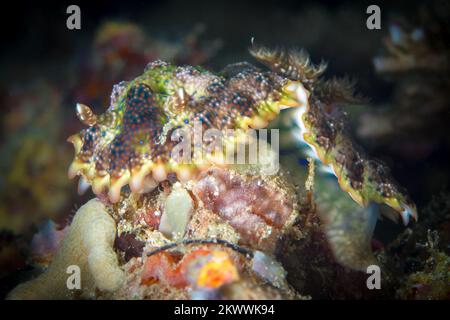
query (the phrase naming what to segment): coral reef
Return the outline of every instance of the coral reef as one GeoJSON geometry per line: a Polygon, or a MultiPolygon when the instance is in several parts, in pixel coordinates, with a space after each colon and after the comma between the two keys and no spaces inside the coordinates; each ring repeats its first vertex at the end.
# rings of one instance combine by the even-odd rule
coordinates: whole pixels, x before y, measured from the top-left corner
{"type": "Polygon", "coordinates": [[[108,92],[113,85],[125,79],[131,79],[137,76],[148,61],[163,59],[177,63],[184,64],[203,65],[214,56],[221,46],[221,40],[208,41],[200,40],[201,35],[205,31],[205,27],[199,24],[186,34],[178,41],[170,41],[153,37],[140,26],[131,22],[107,21],[99,26],[92,44],[91,53],[88,59],[80,63],[76,68],[82,68],[82,73],[78,71],[73,74],[83,74],[81,79],[74,79],[73,99],[92,105],[107,103],[109,97],[108,92]]]}
{"type": "MultiPolygon", "coordinates": [[[[184,66],[178,67],[159,60],[149,64],[141,76],[114,86],[109,108],[102,114],[97,114],[84,104],[77,104],[77,117],[87,128],[67,139],[75,146],[75,158],[69,169],[69,177],[80,176],[79,189],[80,194],[91,186],[97,197],[79,209],[56,255],[46,271],[35,279],[20,285],[10,293],[9,298],[182,299],[231,299],[235,298],[300,299],[312,297],[370,298],[384,296],[367,290],[362,272],[370,264],[381,264],[390,269],[384,283],[393,289],[397,265],[395,255],[385,255],[391,248],[383,248],[372,254],[372,234],[379,214],[408,224],[410,218],[418,219],[415,204],[390,175],[385,165],[368,158],[348,136],[344,116],[337,106],[358,101],[349,82],[323,79],[325,65],[313,66],[304,52],[270,50],[253,46],[251,54],[271,70],[263,71],[247,63],[231,64],[218,75],[199,67],[184,66]],[[308,156],[309,171],[300,173],[304,168],[297,162],[294,171],[301,176],[294,184],[290,173],[282,169],[276,174],[267,174],[263,165],[231,164],[220,162],[226,151],[218,148],[206,162],[179,163],[171,151],[177,146],[171,138],[177,129],[191,129],[197,122],[203,130],[214,128],[221,132],[231,128],[243,135],[253,129],[265,128],[282,110],[290,108],[296,130],[292,142],[298,150],[294,158],[308,156]],[[67,287],[67,268],[75,264],[81,269],[83,282],[79,291],[67,287]],[[360,279],[345,290],[339,288],[351,279],[360,279]]],[[[438,284],[448,265],[448,257],[443,251],[430,251],[423,269],[404,275],[406,287],[396,291],[400,297],[412,297],[408,287],[433,289],[420,291],[415,297],[445,297],[448,291],[438,284]]],[[[268,152],[262,156],[273,162],[274,155],[268,152]]],[[[234,146],[242,136],[225,142],[234,146]]],[[[46,245],[39,253],[46,255],[46,245]]]]}

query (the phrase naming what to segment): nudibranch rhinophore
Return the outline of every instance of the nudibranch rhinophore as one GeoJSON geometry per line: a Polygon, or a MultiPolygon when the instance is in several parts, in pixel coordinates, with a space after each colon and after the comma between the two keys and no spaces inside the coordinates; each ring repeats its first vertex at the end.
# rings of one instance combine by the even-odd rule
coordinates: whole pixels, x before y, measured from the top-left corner
{"type": "Polygon", "coordinates": [[[112,203],[119,201],[122,187],[128,184],[133,193],[143,193],[167,178],[169,173],[175,173],[180,181],[188,179],[204,164],[176,162],[170,155],[175,142],[167,138],[174,129],[187,127],[198,121],[206,129],[214,128],[219,130],[236,129],[243,130],[265,128],[279,113],[281,109],[296,108],[301,140],[310,146],[316,159],[337,177],[339,186],[361,206],[367,206],[371,203],[382,203],[391,207],[401,215],[405,223],[412,217],[417,218],[415,206],[406,193],[394,182],[385,166],[366,157],[345,134],[345,124],[335,106],[356,102],[351,86],[345,81],[325,80],[321,77],[325,69],[325,64],[314,66],[302,51],[275,51],[253,47],[250,53],[270,70],[264,72],[248,63],[239,63],[228,66],[218,75],[199,67],[185,66],[175,66],[162,61],[156,61],[149,64],[142,75],[129,82],[122,82],[113,88],[110,106],[104,114],[96,115],[85,105],[77,104],[77,116],[88,127],[67,139],[75,145],[75,158],[69,169],[69,177],[81,176],[82,185],[91,185],[95,194],[107,194],[112,203]]]}

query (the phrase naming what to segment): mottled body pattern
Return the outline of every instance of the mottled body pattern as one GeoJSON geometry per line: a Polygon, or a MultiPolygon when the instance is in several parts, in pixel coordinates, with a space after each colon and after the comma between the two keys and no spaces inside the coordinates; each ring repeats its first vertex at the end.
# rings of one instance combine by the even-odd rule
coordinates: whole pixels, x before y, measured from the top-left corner
{"type": "MultiPolygon", "coordinates": [[[[350,195],[355,202],[365,207],[371,202],[384,203],[400,213],[405,223],[409,222],[409,217],[417,218],[416,207],[407,194],[392,178],[387,167],[378,161],[369,159],[352,141],[347,133],[344,119],[337,106],[353,103],[359,99],[353,95],[352,85],[348,81],[322,80],[321,76],[325,68],[323,64],[316,67],[310,65],[309,60],[303,52],[270,51],[266,49],[257,49],[252,52],[256,58],[273,70],[293,81],[298,81],[304,84],[309,99],[303,106],[299,107],[296,119],[300,128],[300,139],[312,148],[314,158],[320,161],[338,180],[340,187],[350,195]]],[[[300,91],[298,100],[303,99],[304,93],[300,91]]]]}
{"type": "Polygon", "coordinates": [[[298,108],[296,119],[300,128],[300,139],[311,148],[316,159],[330,172],[336,176],[340,187],[363,209],[374,203],[387,204],[400,214],[406,223],[410,216],[416,218],[415,206],[403,190],[392,180],[386,167],[378,162],[369,159],[354,144],[345,132],[345,123],[336,105],[356,102],[350,83],[335,80],[325,81],[321,77],[326,65],[313,66],[304,53],[292,51],[272,51],[262,48],[251,49],[252,56],[268,67],[271,71],[262,71],[246,63],[231,65],[218,75],[197,67],[185,66],[177,67],[158,60],[148,65],[143,75],[131,81],[118,84],[114,88],[109,109],[102,115],[94,115],[89,108],[79,104],[77,108],[79,119],[89,127],[68,139],[75,145],[76,157],[69,170],[69,176],[81,175],[96,194],[107,193],[111,202],[119,201],[121,188],[129,183],[132,192],[141,193],[163,180],[173,171],[181,181],[191,177],[198,167],[195,163],[188,165],[176,163],[169,154],[175,143],[169,137],[173,129],[190,126],[198,120],[205,129],[214,128],[219,130],[234,129],[264,128],[283,108],[298,108]]]}

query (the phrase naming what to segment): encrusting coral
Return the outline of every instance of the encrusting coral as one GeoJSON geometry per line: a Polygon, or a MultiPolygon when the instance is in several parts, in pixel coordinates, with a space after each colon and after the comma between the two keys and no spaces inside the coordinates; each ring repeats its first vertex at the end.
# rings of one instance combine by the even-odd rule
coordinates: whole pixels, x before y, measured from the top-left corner
{"type": "Polygon", "coordinates": [[[43,252],[30,252],[37,248],[29,245],[32,235],[46,219],[51,219],[59,226],[64,227],[66,221],[70,220],[77,197],[76,188],[66,177],[65,173],[71,160],[70,147],[66,142],[65,130],[73,132],[80,129],[80,124],[68,109],[72,110],[73,101],[80,101],[101,107],[102,103],[109,100],[111,86],[123,79],[129,79],[138,75],[147,62],[160,58],[179,63],[202,65],[208,62],[221,46],[220,39],[210,41],[204,38],[205,27],[201,25],[195,26],[192,29],[180,32],[179,37],[170,40],[151,35],[142,25],[124,22],[116,22],[108,19],[98,27],[93,38],[86,37],[82,44],[70,53],[64,66],[51,71],[41,63],[24,67],[31,72],[17,72],[16,67],[22,67],[8,63],[8,71],[2,72],[3,79],[0,90],[0,98],[3,111],[0,167],[2,168],[0,176],[0,264],[3,268],[0,274],[1,280],[21,274],[31,258],[32,264],[45,266],[51,256],[32,256],[43,252]],[[38,71],[33,80],[27,79],[29,74],[38,71]]]}
{"type": "MultiPolygon", "coordinates": [[[[437,231],[428,230],[426,242],[421,249],[423,258],[414,271],[407,275],[404,280],[401,287],[397,292],[398,296],[403,299],[407,299],[428,300],[432,299],[439,300],[445,299],[446,300],[450,299],[450,258],[447,248],[440,246],[439,235],[437,231]]],[[[416,242],[415,245],[420,247],[420,243],[416,242]]]]}
{"type": "Polygon", "coordinates": [[[36,278],[18,286],[8,295],[8,299],[66,299],[78,297],[88,298],[93,296],[96,289],[108,291],[114,291],[124,282],[124,272],[119,268],[116,254],[113,249],[113,245],[116,233],[115,222],[107,212],[104,205],[98,199],[93,199],[80,208],[75,216],[59,251],[46,271],[36,278]],[[71,266],[77,266],[80,270],[81,283],[80,290],[69,289],[67,282],[70,275],[67,270],[71,266]]]}
{"type": "Polygon", "coordinates": [[[103,22],[98,28],[91,47],[91,53],[87,59],[76,65],[72,73],[81,77],[75,79],[74,87],[72,93],[75,99],[90,104],[103,103],[108,101],[110,88],[116,83],[124,79],[129,79],[137,76],[148,61],[163,59],[181,64],[205,65],[221,46],[221,41],[217,39],[212,41],[201,39],[205,27],[200,24],[196,26],[177,41],[169,41],[155,37],[144,30],[142,26],[131,22],[117,21],[112,20],[103,22]],[[81,67],[82,72],[78,71],[81,67]]]}

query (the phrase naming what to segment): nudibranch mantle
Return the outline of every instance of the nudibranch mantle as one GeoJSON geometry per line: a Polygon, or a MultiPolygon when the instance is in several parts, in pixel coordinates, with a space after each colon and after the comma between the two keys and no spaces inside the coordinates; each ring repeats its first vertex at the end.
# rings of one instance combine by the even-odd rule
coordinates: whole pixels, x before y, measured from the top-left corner
{"type": "Polygon", "coordinates": [[[104,114],[95,115],[88,106],[77,104],[77,114],[80,120],[89,127],[67,139],[74,144],[76,155],[69,169],[69,177],[81,176],[81,188],[91,185],[95,194],[107,193],[111,202],[117,202],[120,198],[120,189],[128,183],[133,192],[140,193],[144,192],[159,182],[165,180],[169,173],[175,173],[180,180],[187,180],[197,168],[197,164],[182,164],[172,160],[170,152],[176,143],[169,138],[174,129],[185,127],[197,122],[206,130],[212,128],[220,130],[240,129],[244,132],[250,128],[263,128],[280,113],[280,108],[286,105],[297,106],[298,102],[293,99],[291,87],[296,83],[269,71],[263,72],[248,64],[229,65],[219,76],[201,68],[188,66],[174,66],[162,61],[156,61],[149,64],[142,75],[129,82],[122,82],[114,87],[109,108],[104,114]]]}
{"type": "Polygon", "coordinates": [[[296,119],[300,128],[300,139],[312,149],[315,157],[325,168],[336,176],[340,187],[351,196],[354,201],[364,207],[372,203],[383,203],[397,211],[406,223],[410,217],[417,218],[415,205],[391,177],[388,170],[383,164],[370,159],[356,147],[346,133],[344,120],[336,110],[336,105],[353,103],[357,100],[353,94],[351,84],[345,81],[323,80],[321,76],[326,68],[325,64],[314,66],[303,52],[291,51],[272,51],[262,48],[251,49],[251,54],[271,71],[262,71],[248,63],[239,63],[228,66],[218,75],[199,67],[185,66],[175,66],[162,61],[156,61],[149,64],[142,75],[129,82],[122,82],[114,87],[109,108],[102,115],[95,115],[89,107],[79,104],[77,108],[78,118],[89,127],[67,139],[75,145],[75,158],[69,169],[69,177],[81,175],[81,185],[91,186],[95,194],[107,193],[111,202],[119,201],[122,187],[128,184],[132,192],[143,193],[167,178],[169,173],[175,173],[180,180],[187,180],[201,166],[196,164],[181,164],[174,161],[169,154],[175,142],[167,138],[175,128],[186,127],[197,121],[205,129],[214,128],[219,130],[236,129],[264,128],[277,116],[281,109],[295,107],[298,111],[296,119]]]}
{"type": "Polygon", "coordinates": [[[252,51],[253,56],[272,70],[296,83],[300,82],[302,85],[295,86],[294,101],[306,101],[299,104],[295,117],[299,130],[298,136],[299,140],[309,146],[311,150],[309,154],[321,164],[323,170],[331,173],[337,178],[340,188],[349,194],[354,201],[363,207],[368,207],[371,203],[386,204],[400,214],[405,225],[409,222],[410,216],[417,221],[417,213],[415,205],[405,190],[400,187],[391,176],[388,168],[379,161],[369,159],[359,147],[355,145],[347,133],[345,118],[337,106],[355,103],[361,100],[353,95],[353,84],[347,80],[323,80],[321,77],[327,66],[323,63],[317,66],[310,65],[309,57],[302,51],[289,50],[289,51],[269,50],[265,48],[259,48],[252,51]]]}

